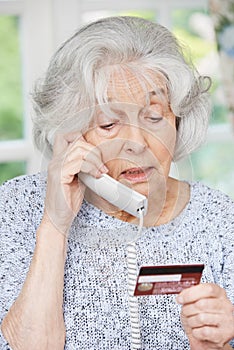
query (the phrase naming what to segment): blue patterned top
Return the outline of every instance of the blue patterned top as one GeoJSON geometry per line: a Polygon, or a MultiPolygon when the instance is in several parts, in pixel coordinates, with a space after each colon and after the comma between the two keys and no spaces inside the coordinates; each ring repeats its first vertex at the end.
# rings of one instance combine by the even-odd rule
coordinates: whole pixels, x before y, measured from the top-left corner
{"type": "MultiPolygon", "coordinates": [[[[64,296],[64,315],[66,327],[66,339],[65,350],[130,350],[131,338],[130,320],[128,300],[127,261],[126,244],[136,235],[137,226],[122,221],[108,215],[84,200],[81,210],[74,221],[70,231],[65,269],[64,296]]],[[[150,228],[144,228],[142,236],[137,240],[137,266],[190,263],[205,263],[205,268],[202,277],[202,282],[214,282],[225,288],[230,299],[234,304],[234,203],[229,197],[198,182],[190,182],[190,201],[178,217],[166,224],[150,228]]],[[[46,174],[41,173],[34,175],[20,177],[6,182],[0,189],[0,322],[18,295],[26,277],[35,247],[35,235],[43,214],[46,183],[46,174]]],[[[180,322],[180,307],[175,301],[175,295],[160,295],[138,297],[141,330],[142,350],[189,350],[189,344],[180,322]]],[[[11,350],[4,338],[0,335],[0,350],[11,350]]],[[[230,343],[234,349],[234,340],[230,343]]]]}

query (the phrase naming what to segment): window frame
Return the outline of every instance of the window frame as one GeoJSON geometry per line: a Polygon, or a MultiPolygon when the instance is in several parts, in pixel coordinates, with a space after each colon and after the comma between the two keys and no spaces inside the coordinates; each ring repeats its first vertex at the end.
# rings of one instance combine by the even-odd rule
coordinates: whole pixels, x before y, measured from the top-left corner
{"type": "MultiPolygon", "coordinates": [[[[156,10],[158,22],[170,29],[171,25],[170,12],[179,7],[186,9],[200,7],[207,8],[208,4],[208,0],[193,0],[193,2],[185,0],[166,0],[163,2],[155,0],[134,0],[134,3],[121,0],[117,2],[105,0],[100,1],[96,0],[69,0],[69,7],[66,0],[0,0],[0,15],[16,15],[21,19],[20,34],[22,58],[23,102],[24,110],[24,138],[19,140],[0,141],[0,163],[14,161],[26,161],[27,165],[26,173],[33,173],[41,170],[43,162],[42,157],[35,149],[32,140],[32,132],[30,92],[35,81],[42,75],[46,68],[52,54],[56,48],[82,24],[82,14],[88,11],[108,10],[115,11],[131,10],[133,8],[137,10],[156,10]]],[[[233,132],[231,124],[220,124],[210,126],[208,130],[207,142],[216,141],[224,141],[233,140],[233,132]]]]}

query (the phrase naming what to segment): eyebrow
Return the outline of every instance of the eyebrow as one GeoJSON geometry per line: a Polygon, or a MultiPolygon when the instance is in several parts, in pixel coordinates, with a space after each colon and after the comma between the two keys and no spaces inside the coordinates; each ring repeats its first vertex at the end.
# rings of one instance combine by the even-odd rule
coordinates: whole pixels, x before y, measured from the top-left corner
{"type": "MultiPolygon", "coordinates": [[[[161,88],[157,88],[157,90],[152,90],[146,93],[148,94],[145,95],[146,99],[146,105],[141,108],[139,112],[139,114],[146,108],[150,106],[152,96],[164,96],[162,97],[166,98],[166,93],[164,88],[160,87],[161,88]]],[[[122,102],[115,101],[114,98],[110,98],[108,97],[107,101],[107,105],[109,102],[112,103],[117,104],[122,102]]],[[[118,107],[116,110],[116,108],[111,110],[115,111],[114,112],[118,111],[118,107]]],[[[101,107],[98,105],[101,111],[103,111],[101,107]]]]}
{"type": "MultiPolygon", "coordinates": [[[[157,92],[156,90],[149,91],[146,96],[146,97],[150,98],[148,99],[150,100],[152,96],[163,95],[165,98],[166,96],[165,89],[163,88],[158,88],[157,92]]],[[[113,102],[114,103],[118,101],[116,101],[112,98],[108,98],[107,101],[107,102],[111,102],[109,103],[113,102]]]]}

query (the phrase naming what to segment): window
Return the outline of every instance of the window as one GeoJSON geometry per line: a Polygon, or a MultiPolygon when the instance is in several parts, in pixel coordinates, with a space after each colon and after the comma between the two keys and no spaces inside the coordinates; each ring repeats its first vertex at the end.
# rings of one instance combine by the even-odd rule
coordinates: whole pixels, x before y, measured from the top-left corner
{"type": "MultiPolygon", "coordinates": [[[[3,141],[19,139],[23,138],[24,131],[23,108],[22,85],[21,70],[20,40],[19,35],[20,25],[18,16],[6,15],[2,15],[0,18],[0,44],[1,48],[0,63],[0,77],[1,75],[0,84],[0,140],[3,141]]],[[[19,175],[26,170],[24,162],[8,162],[0,164],[0,182],[10,177],[19,175]]]]}
{"type": "Polygon", "coordinates": [[[190,180],[201,180],[212,187],[217,188],[225,192],[234,198],[234,165],[233,158],[234,140],[229,119],[229,113],[225,101],[224,90],[221,81],[221,72],[219,58],[216,47],[215,35],[212,20],[206,9],[199,8],[195,9],[177,9],[172,12],[172,17],[173,29],[176,36],[190,48],[190,53],[198,69],[201,74],[210,76],[212,78],[211,95],[213,108],[207,142],[197,151],[191,155],[189,160],[177,163],[179,174],[183,177],[183,173],[186,172],[185,178],[190,178],[190,180]],[[188,177],[188,171],[191,175],[188,177]]]}
{"type": "Polygon", "coordinates": [[[37,77],[41,75],[47,64],[50,56],[53,50],[50,36],[51,30],[51,19],[49,16],[49,2],[39,3],[34,0],[30,1],[10,0],[0,0],[0,43],[1,47],[0,64],[0,183],[8,179],[21,174],[34,172],[40,170],[41,166],[41,162],[39,156],[34,149],[31,138],[31,123],[29,101],[29,93],[33,83],[37,77]],[[43,18],[43,26],[40,24],[43,18]],[[34,40],[39,37],[41,40],[34,40]]]}
{"type": "MultiPolygon", "coordinates": [[[[9,0],[5,1],[0,1],[0,16],[3,21],[8,21],[8,25],[13,27],[17,53],[14,58],[18,60],[13,70],[22,62],[24,69],[16,73],[18,81],[14,85],[15,92],[7,99],[13,100],[17,89],[18,103],[14,117],[13,127],[7,122],[3,129],[0,145],[0,162],[5,169],[5,163],[12,162],[20,162],[8,166],[12,169],[18,166],[19,172],[34,172],[40,170],[41,164],[33,148],[31,140],[31,127],[28,96],[34,81],[45,69],[54,50],[83,23],[105,16],[122,14],[123,15],[139,15],[152,20],[156,20],[170,29],[186,44],[190,46],[190,52],[200,72],[211,76],[213,81],[212,89],[213,109],[207,143],[198,151],[193,154],[186,160],[177,164],[180,178],[189,176],[190,180],[201,179],[213,187],[219,188],[234,197],[234,165],[232,160],[233,138],[227,112],[222,86],[220,82],[219,61],[212,26],[208,12],[208,0],[195,0],[191,1],[181,0],[135,0],[134,2],[101,0],[48,0],[13,1],[9,0]],[[24,89],[20,91],[22,80],[24,89]],[[21,139],[15,142],[14,138],[21,139]],[[21,49],[18,48],[21,41],[21,49]]],[[[0,98],[0,123],[4,123],[1,116],[4,105],[0,98]]],[[[18,170],[5,175],[11,177],[16,175],[18,170]]],[[[0,65],[0,77],[2,73],[0,65]]]]}

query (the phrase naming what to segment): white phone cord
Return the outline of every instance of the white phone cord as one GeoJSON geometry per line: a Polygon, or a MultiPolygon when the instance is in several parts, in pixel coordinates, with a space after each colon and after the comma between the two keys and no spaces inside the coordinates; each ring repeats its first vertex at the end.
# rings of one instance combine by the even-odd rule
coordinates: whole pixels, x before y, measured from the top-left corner
{"type": "MultiPolygon", "coordinates": [[[[137,258],[136,247],[135,242],[132,242],[127,245],[127,256],[128,276],[128,280],[129,302],[130,313],[131,333],[131,350],[137,350],[141,348],[141,344],[140,325],[138,305],[138,300],[136,296],[134,296],[134,292],[136,283],[137,273],[137,258]]],[[[139,213],[140,219],[139,223],[138,236],[139,237],[141,233],[143,225],[143,213],[140,209],[139,213]]]]}

